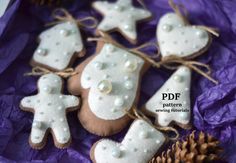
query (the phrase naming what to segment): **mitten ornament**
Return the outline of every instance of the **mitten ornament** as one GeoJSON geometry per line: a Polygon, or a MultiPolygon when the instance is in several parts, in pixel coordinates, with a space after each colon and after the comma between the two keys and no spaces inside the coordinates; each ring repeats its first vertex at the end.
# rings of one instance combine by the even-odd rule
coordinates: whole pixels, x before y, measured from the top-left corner
{"type": "MultiPolygon", "coordinates": [[[[78,27],[82,25],[80,20],[75,20],[66,10],[62,9],[54,10],[54,17],[59,20],[56,25],[49,29],[41,33],[39,37],[40,43],[38,47],[34,53],[31,61],[31,65],[36,66],[40,66],[51,70],[58,71],[62,71],[69,67],[77,57],[81,57],[84,55],[85,51],[82,40],[80,31],[78,27]],[[57,14],[61,12],[65,15],[63,16],[58,16],[57,14]]],[[[95,19],[91,17],[87,17],[86,20],[93,20],[95,24],[95,19]]],[[[82,20],[83,21],[86,19],[82,20]]]]}
{"type": "Polygon", "coordinates": [[[211,135],[201,132],[197,135],[194,130],[190,135],[187,136],[185,140],[181,140],[172,145],[171,149],[169,149],[158,156],[153,158],[149,163],[183,163],[181,162],[188,163],[204,163],[208,162],[208,163],[217,161],[221,160],[220,156],[219,155],[222,151],[221,147],[219,145],[219,141],[215,140],[211,135]]]}
{"type": "Polygon", "coordinates": [[[69,95],[65,95],[61,94],[63,83],[62,79],[57,75],[51,73],[41,76],[38,82],[38,87],[39,91],[37,95],[26,97],[21,100],[20,106],[22,110],[32,112],[34,113],[34,117],[32,125],[32,128],[29,140],[30,144],[32,148],[39,149],[43,148],[46,143],[48,133],[50,132],[52,134],[55,146],[59,148],[63,148],[68,147],[71,141],[71,137],[67,120],[66,115],[67,112],[73,111],[77,109],[79,104],[79,99],[75,96],[69,95]]]}
{"type": "Polygon", "coordinates": [[[203,54],[208,48],[212,40],[211,36],[209,32],[215,33],[211,28],[200,26],[194,26],[190,25],[185,17],[181,15],[179,8],[171,1],[169,1],[173,9],[175,9],[175,13],[168,13],[161,17],[160,21],[157,27],[157,31],[158,43],[160,48],[160,52],[162,57],[159,64],[167,68],[172,69],[177,69],[176,71],[168,80],[154,95],[145,105],[144,108],[145,111],[156,118],[156,124],[163,126],[167,126],[174,123],[184,128],[189,128],[190,126],[191,109],[190,106],[190,92],[191,70],[193,70],[215,83],[218,83],[209,76],[210,70],[209,66],[205,64],[198,62],[189,60],[203,54]],[[197,67],[206,68],[208,72],[205,72],[197,67]]]}
{"type": "Polygon", "coordinates": [[[0,3],[0,19],[2,17],[7,9],[8,5],[10,4],[10,0],[1,0],[0,3]]]}
{"type": "Polygon", "coordinates": [[[151,17],[151,13],[148,10],[134,7],[132,4],[132,0],[118,0],[114,3],[113,3],[105,1],[97,1],[93,3],[93,7],[101,13],[104,17],[100,24],[98,25],[97,30],[98,31],[108,32],[117,31],[119,32],[132,43],[136,43],[137,40],[136,23],[140,21],[148,19],[151,17]]]}
{"type": "Polygon", "coordinates": [[[128,123],[130,119],[125,113],[135,106],[138,98],[139,86],[139,82],[142,75],[148,66],[144,59],[125,49],[111,43],[105,43],[101,41],[98,42],[96,54],[86,60],[76,68],[78,74],[71,77],[68,81],[68,88],[69,92],[75,95],[81,95],[83,102],[81,109],[78,113],[78,117],[82,125],[89,131],[97,135],[105,136],[114,134],[122,130],[128,123]]]}
{"type": "Polygon", "coordinates": [[[132,162],[139,163],[145,163],[149,161],[154,155],[157,150],[159,150],[166,140],[165,136],[160,132],[154,128],[150,124],[145,121],[141,119],[137,119],[132,123],[130,128],[121,143],[115,142],[108,139],[102,139],[93,145],[91,152],[91,159],[92,159],[94,163],[128,163],[132,162]]]}

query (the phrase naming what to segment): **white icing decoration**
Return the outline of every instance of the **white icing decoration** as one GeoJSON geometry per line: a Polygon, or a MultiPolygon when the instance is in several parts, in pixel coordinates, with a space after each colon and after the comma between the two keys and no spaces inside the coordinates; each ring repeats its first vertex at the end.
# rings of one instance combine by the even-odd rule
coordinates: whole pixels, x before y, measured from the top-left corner
{"type": "Polygon", "coordinates": [[[10,0],[0,0],[0,16],[1,18],[4,14],[10,2],[10,0]]]}
{"type": "Polygon", "coordinates": [[[150,17],[151,13],[147,10],[139,8],[133,7],[132,2],[131,0],[118,0],[118,1],[114,3],[104,2],[98,1],[93,3],[94,8],[103,13],[104,17],[102,21],[98,26],[98,29],[104,31],[109,31],[118,27],[120,31],[131,39],[135,40],[137,37],[136,26],[136,22],[150,17]]]}
{"type": "MultiPolygon", "coordinates": [[[[86,66],[83,71],[81,77],[81,84],[84,89],[90,88],[88,96],[88,103],[91,111],[98,117],[102,119],[108,120],[112,120],[120,118],[126,114],[125,110],[127,109],[129,110],[133,105],[136,95],[137,88],[138,88],[140,72],[144,63],[143,59],[123,49],[121,49],[111,44],[105,43],[99,54],[94,57],[86,66]],[[108,80],[112,85],[112,91],[107,94],[100,92],[98,88],[99,83],[104,80],[108,80]],[[127,59],[135,62],[139,63],[136,68],[135,72],[128,72],[124,70],[124,65],[127,59]],[[123,98],[124,102],[122,107],[115,105],[115,100],[119,97],[121,98],[125,96],[129,97],[129,99],[123,98]],[[98,62],[102,62],[106,65],[101,71],[97,71],[93,64],[98,62]],[[128,89],[126,87],[124,83],[124,76],[129,76],[129,80],[132,84],[132,89],[128,89]],[[112,64],[116,60],[117,66],[113,68],[112,64]],[[104,75],[109,75],[109,79],[104,79],[104,75]],[[91,77],[91,81],[86,79],[87,75],[91,77]],[[107,53],[111,54],[109,58],[105,57],[107,53]],[[107,51],[107,49],[113,49],[112,53],[107,51]],[[127,55],[127,57],[122,57],[125,52],[127,55]],[[101,97],[101,100],[94,100],[100,97],[101,97]]],[[[130,84],[127,86],[130,88],[130,84]]]]}
{"type": "Polygon", "coordinates": [[[77,97],[69,95],[62,95],[61,92],[62,85],[62,81],[60,77],[54,74],[48,74],[41,77],[38,82],[39,93],[37,95],[26,97],[21,100],[21,106],[25,108],[29,108],[34,110],[34,119],[33,121],[30,139],[32,143],[36,144],[41,143],[45,135],[46,129],[51,128],[54,134],[55,138],[57,142],[62,144],[67,143],[70,139],[70,133],[68,129],[69,127],[66,118],[66,110],[72,107],[75,107],[79,105],[79,101],[77,97]],[[47,88],[46,90],[53,90],[50,92],[43,90],[47,88]],[[63,137],[63,139],[60,138],[63,137]]]}
{"type": "Polygon", "coordinates": [[[67,68],[68,67],[73,56],[75,52],[81,52],[83,48],[83,45],[80,32],[76,24],[71,22],[70,23],[66,22],[56,25],[49,29],[41,33],[39,37],[40,39],[40,44],[38,48],[35,52],[33,56],[33,60],[37,63],[59,70],[63,70],[67,68]]]}
{"type": "MultiPolygon", "coordinates": [[[[167,126],[173,121],[174,121],[181,124],[188,124],[190,121],[191,114],[190,101],[190,93],[189,89],[185,90],[185,88],[189,88],[190,87],[191,77],[191,71],[188,67],[182,66],[165,82],[165,83],[151,98],[145,105],[145,108],[150,112],[156,117],[156,124],[158,124],[162,126],[167,126]],[[167,104],[170,103],[178,103],[182,104],[181,108],[180,106],[174,107],[174,109],[188,109],[188,112],[170,112],[170,113],[163,111],[155,111],[158,109],[163,109],[163,104],[167,104]],[[167,93],[167,89],[168,89],[168,93],[180,93],[180,98],[177,99],[179,100],[167,100],[169,99],[162,100],[162,93],[167,93]],[[178,76],[178,80],[176,80],[176,76],[178,76]],[[180,79],[181,77],[181,81],[180,83],[180,79]]],[[[171,109],[173,107],[166,107],[168,106],[164,107],[167,109],[171,109]]]]}
{"type": "Polygon", "coordinates": [[[149,161],[155,154],[158,149],[162,146],[165,141],[165,139],[164,135],[160,132],[156,130],[152,131],[154,132],[150,132],[153,128],[153,127],[149,125],[149,124],[142,120],[135,120],[128,131],[122,142],[120,143],[115,142],[108,139],[104,139],[98,142],[95,147],[94,150],[94,154],[95,162],[98,163],[128,163],[132,162],[137,163],[145,163],[149,161]],[[144,139],[140,139],[139,135],[141,130],[145,133],[148,133],[144,139]],[[139,122],[144,122],[141,126],[139,122]],[[160,143],[155,143],[158,141],[160,143]]]}
{"type": "Polygon", "coordinates": [[[179,55],[180,57],[184,57],[189,56],[200,51],[202,49],[207,46],[209,41],[210,37],[206,31],[202,29],[192,26],[186,26],[180,17],[173,13],[168,13],[161,17],[157,29],[157,35],[161,53],[163,57],[170,55],[179,55]]]}

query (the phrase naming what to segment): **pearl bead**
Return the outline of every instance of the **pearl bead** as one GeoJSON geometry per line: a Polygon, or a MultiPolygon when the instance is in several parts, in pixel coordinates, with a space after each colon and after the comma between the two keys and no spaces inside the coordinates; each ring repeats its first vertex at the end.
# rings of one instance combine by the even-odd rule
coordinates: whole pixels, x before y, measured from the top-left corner
{"type": "Polygon", "coordinates": [[[148,153],[149,151],[146,149],[144,149],[144,153],[148,153]]]}
{"type": "Polygon", "coordinates": [[[109,46],[108,44],[106,48],[107,52],[114,52],[115,51],[115,47],[113,45],[109,44],[109,46]]]}
{"type": "Polygon", "coordinates": [[[43,88],[43,91],[46,93],[51,93],[52,92],[52,88],[47,86],[43,88]]]}
{"type": "Polygon", "coordinates": [[[171,31],[173,27],[171,25],[165,24],[162,26],[162,29],[166,32],[170,32],[171,31]]]}
{"type": "Polygon", "coordinates": [[[63,95],[59,95],[59,97],[61,100],[64,96],[63,95]]]}
{"type": "Polygon", "coordinates": [[[32,125],[33,129],[34,128],[40,129],[42,127],[42,123],[37,121],[34,121],[32,125]]]}
{"type": "Polygon", "coordinates": [[[111,112],[115,113],[117,111],[114,107],[113,109],[112,107],[111,112]]]}
{"type": "Polygon", "coordinates": [[[116,148],[112,150],[112,156],[116,158],[120,158],[121,156],[121,151],[118,149],[116,148]]]}
{"type": "Polygon", "coordinates": [[[98,70],[102,70],[103,68],[104,67],[102,62],[98,62],[98,61],[94,63],[94,67],[98,70]]]}
{"type": "Polygon", "coordinates": [[[60,118],[60,121],[63,122],[64,122],[64,118],[60,118]]]}
{"type": "Polygon", "coordinates": [[[188,91],[189,91],[189,88],[187,87],[183,90],[188,91]]]}
{"type": "Polygon", "coordinates": [[[69,130],[66,128],[63,129],[65,132],[69,130]]]}
{"type": "Polygon", "coordinates": [[[58,110],[62,110],[64,108],[62,106],[58,106],[58,110]]]}
{"type": "Polygon", "coordinates": [[[47,50],[46,49],[38,48],[36,51],[37,54],[42,56],[46,56],[47,54],[47,50]]]}
{"type": "Polygon", "coordinates": [[[129,90],[133,89],[134,86],[132,81],[128,80],[126,81],[125,81],[124,85],[125,83],[125,88],[129,90]]]}
{"type": "Polygon", "coordinates": [[[183,104],[186,105],[188,103],[185,101],[183,101],[183,104]]]}
{"type": "Polygon", "coordinates": [[[145,139],[148,138],[148,132],[144,131],[141,131],[139,135],[139,136],[141,139],[145,139]]]}
{"type": "Polygon", "coordinates": [[[128,60],[126,61],[124,66],[125,66],[126,71],[130,72],[134,72],[137,68],[137,62],[132,60],[128,60]]]}
{"type": "Polygon", "coordinates": [[[97,87],[100,92],[102,93],[109,94],[112,90],[112,85],[110,81],[106,80],[103,80],[99,82],[97,87]]]}
{"type": "Polygon", "coordinates": [[[124,9],[124,7],[120,5],[116,5],[115,4],[114,9],[118,11],[123,11],[124,9]]]}
{"type": "Polygon", "coordinates": [[[177,75],[175,77],[174,75],[174,80],[178,82],[182,82],[183,80],[183,78],[181,76],[177,75]]]}
{"type": "Polygon", "coordinates": [[[63,36],[68,36],[69,35],[69,31],[64,29],[62,29],[58,32],[63,36]]]}
{"type": "Polygon", "coordinates": [[[204,31],[198,30],[200,31],[196,31],[196,36],[200,38],[205,38],[206,36],[206,32],[204,31]]]}
{"type": "Polygon", "coordinates": [[[156,140],[156,144],[160,144],[160,140],[156,140]]]}
{"type": "Polygon", "coordinates": [[[124,105],[124,102],[123,98],[119,97],[115,99],[114,104],[116,106],[120,107],[124,105]]]}
{"type": "Polygon", "coordinates": [[[186,112],[182,112],[181,114],[180,112],[180,116],[183,120],[187,120],[188,118],[188,114],[186,112]]]}
{"type": "Polygon", "coordinates": [[[124,97],[126,100],[130,98],[128,97],[130,96],[126,95],[124,97]]]}
{"type": "Polygon", "coordinates": [[[124,29],[128,31],[132,31],[133,29],[132,25],[128,24],[125,24],[124,27],[124,29]]]}
{"type": "Polygon", "coordinates": [[[72,53],[66,52],[62,53],[65,55],[63,56],[68,56],[72,53]]]}

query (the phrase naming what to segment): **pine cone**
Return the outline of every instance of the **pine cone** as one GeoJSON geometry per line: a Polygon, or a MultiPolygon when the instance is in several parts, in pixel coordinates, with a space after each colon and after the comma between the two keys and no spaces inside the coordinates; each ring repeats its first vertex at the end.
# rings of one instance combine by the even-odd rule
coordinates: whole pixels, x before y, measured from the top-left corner
{"type": "Polygon", "coordinates": [[[202,132],[199,133],[198,137],[195,137],[195,131],[194,131],[188,136],[187,136],[186,140],[178,141],[174,144],[173,144],[171,149],[169,149],[161,154],[161,156],[158,156],[152,159],[149,163],[201,163],[212,162],[220,159],[218,155],[222,150],[219,146],[219,141],[215,140],[213,137],[208,134],[205,134],[202,132]]]}

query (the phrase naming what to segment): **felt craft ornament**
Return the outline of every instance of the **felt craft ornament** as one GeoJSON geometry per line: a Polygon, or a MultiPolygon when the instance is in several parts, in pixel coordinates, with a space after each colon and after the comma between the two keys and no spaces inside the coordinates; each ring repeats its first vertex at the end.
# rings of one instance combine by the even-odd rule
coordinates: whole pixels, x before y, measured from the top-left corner
{"type": "Polygon", "coordinates": [[[108,139],[102,139],[95,143],[92,147],[90,152],[90,156],[94,163],[128,163],[132,162],[139,163],[143,163],[148,162],[163,145],[163,144],[170,139],[163,134],[160,130],[167,132],[174,132],[177,137],[171,138],[175,140],[179,137],[178,131],[173,128],[169,127],[162,128],[158,128],[152,124],[150,120],[141,112],[135,109],[137,108],[132,108],[127,114],[130,118],[134,119],[134,120],[129,129],[122,142],[118,143],[108,139]]]}
{"type": "Polygon", "coordinates": [[[187,60],[192,59],[197,56],[201,55],[208,49],[210,44],[212,40],[210,33],[217,34],[213,29],[207,27],[199,26],[192,26],[188,23],[186,18],[182,16],[180,11],[178,7],[172,1],[168,1],[175,11],[175,13],[168,13],[161,17],[160,21],[157,27],[157,34],[160,51],[163,59],[158,63],[169,69],[176,68],[176,71],[145,105],[144,110],[148,113],[156,118],[156,124],[163,126],[168,126],[173,122],[184,128],[189,128],[190,126],[191,109],[190,104],[190,91],[191,73],[191,69],[199,73],[213,82],[216,83],[218,82],[209,76],[210,70],[209,66],[200,62],[192,61],[187,60]],[[201,66],[209,71],[205,73],[196,66],[201,66]],[[163,95],[168,95],[173,94],[175,99],[168,97],[163,95]],[[176,65],[171,64],[182,64],[183,66],[176,67],[176,65]]]}
{"type": "Polygon", "coordinates": [[[10,4],[10,0],[0,0],[0,19],[2,17],[7,9],[8,5],[10,4]]]}
{"type": "Polygon", "coordinates": [[[47,72],[45,75],[41,76],[38,82],[38,87],[39,91],[37,95],[25,97],[21,100],[20,106],[22,110],[32,112],[34,113],[34,117],[32,125],[32,128],[29,140],[30,144],[32,148],[39,149],[43,148],[46,143],[48,133],[50,132],[52,134],[55,146],[59,148],[64,148],[69,146],[71,141],[71,137],[67,120],[66,113],[78,109],[79,104],[79,100],[76,96],[68,95],[64,95],[60,92],[62,92],[63,81],[58,75],[47,72]]]}
{"type": "Polygon", "coordinates": [[[84,128],[88,130],[88,131],[97,135],[104,136],[112,135],[119,132],[127,125],[130,120],[129,116],[126,115],[126,111],[130,110],[137,102],[139,94],[140,79],[143,74],[151,64],[145,59],[145,55],[136,49],[128,49],[114,41],[107,33],[101,33],[102,37],[89,40],[98,41],[96,53],[81,64],[77,66],[76,70],[78,74],[71,77],[68,81],[68,90],[71,94],[78,95],[82,95],[83,103],[78,113],[78,117],[84,128]]]}
{"type": "MultiPolygon", "coordinates": [[[[140,21],[148,19],[151,17],[151,13],[147,10],[145,9],[137,8],[132,5],[132,0],[118,0],[114,3],[112,3],[105,1],[97,1],[93,3],[93,7],[103,15],[105,16],[99,25],[98,24],[97,31],[110,32],[114,31],[118,31],[126,38],[130,41],[130,42],[135,44],[137,40],[136,23],[140,21]]],[[[139,3],[143,5],[142,1],[139,3]]]]}
{"type": "Polygon", "coordinates": [[[59,21],[51,24],[56,24],[56,25],[45,31],[41,33],[39,37],[40,43],[38,47],[34,53],[31,61],[31,65],[36,66],[44,67],[56,71],[60,71],[64,70],[70,66],[77,57],[84,57],[85,51],[82,40],[80,31],[78,27],[83,27],[94,28],[96,25],[96,20],[92,17],[86,17],[80,20],[76,20],[64,9],[58,9],[53,12],[53,17],[59,21]],[[93,24],[88,25],[83,23],[85,21],[93,21],[93,24]],[[63,14],[62,16],[58,14],[63,14]]]}

